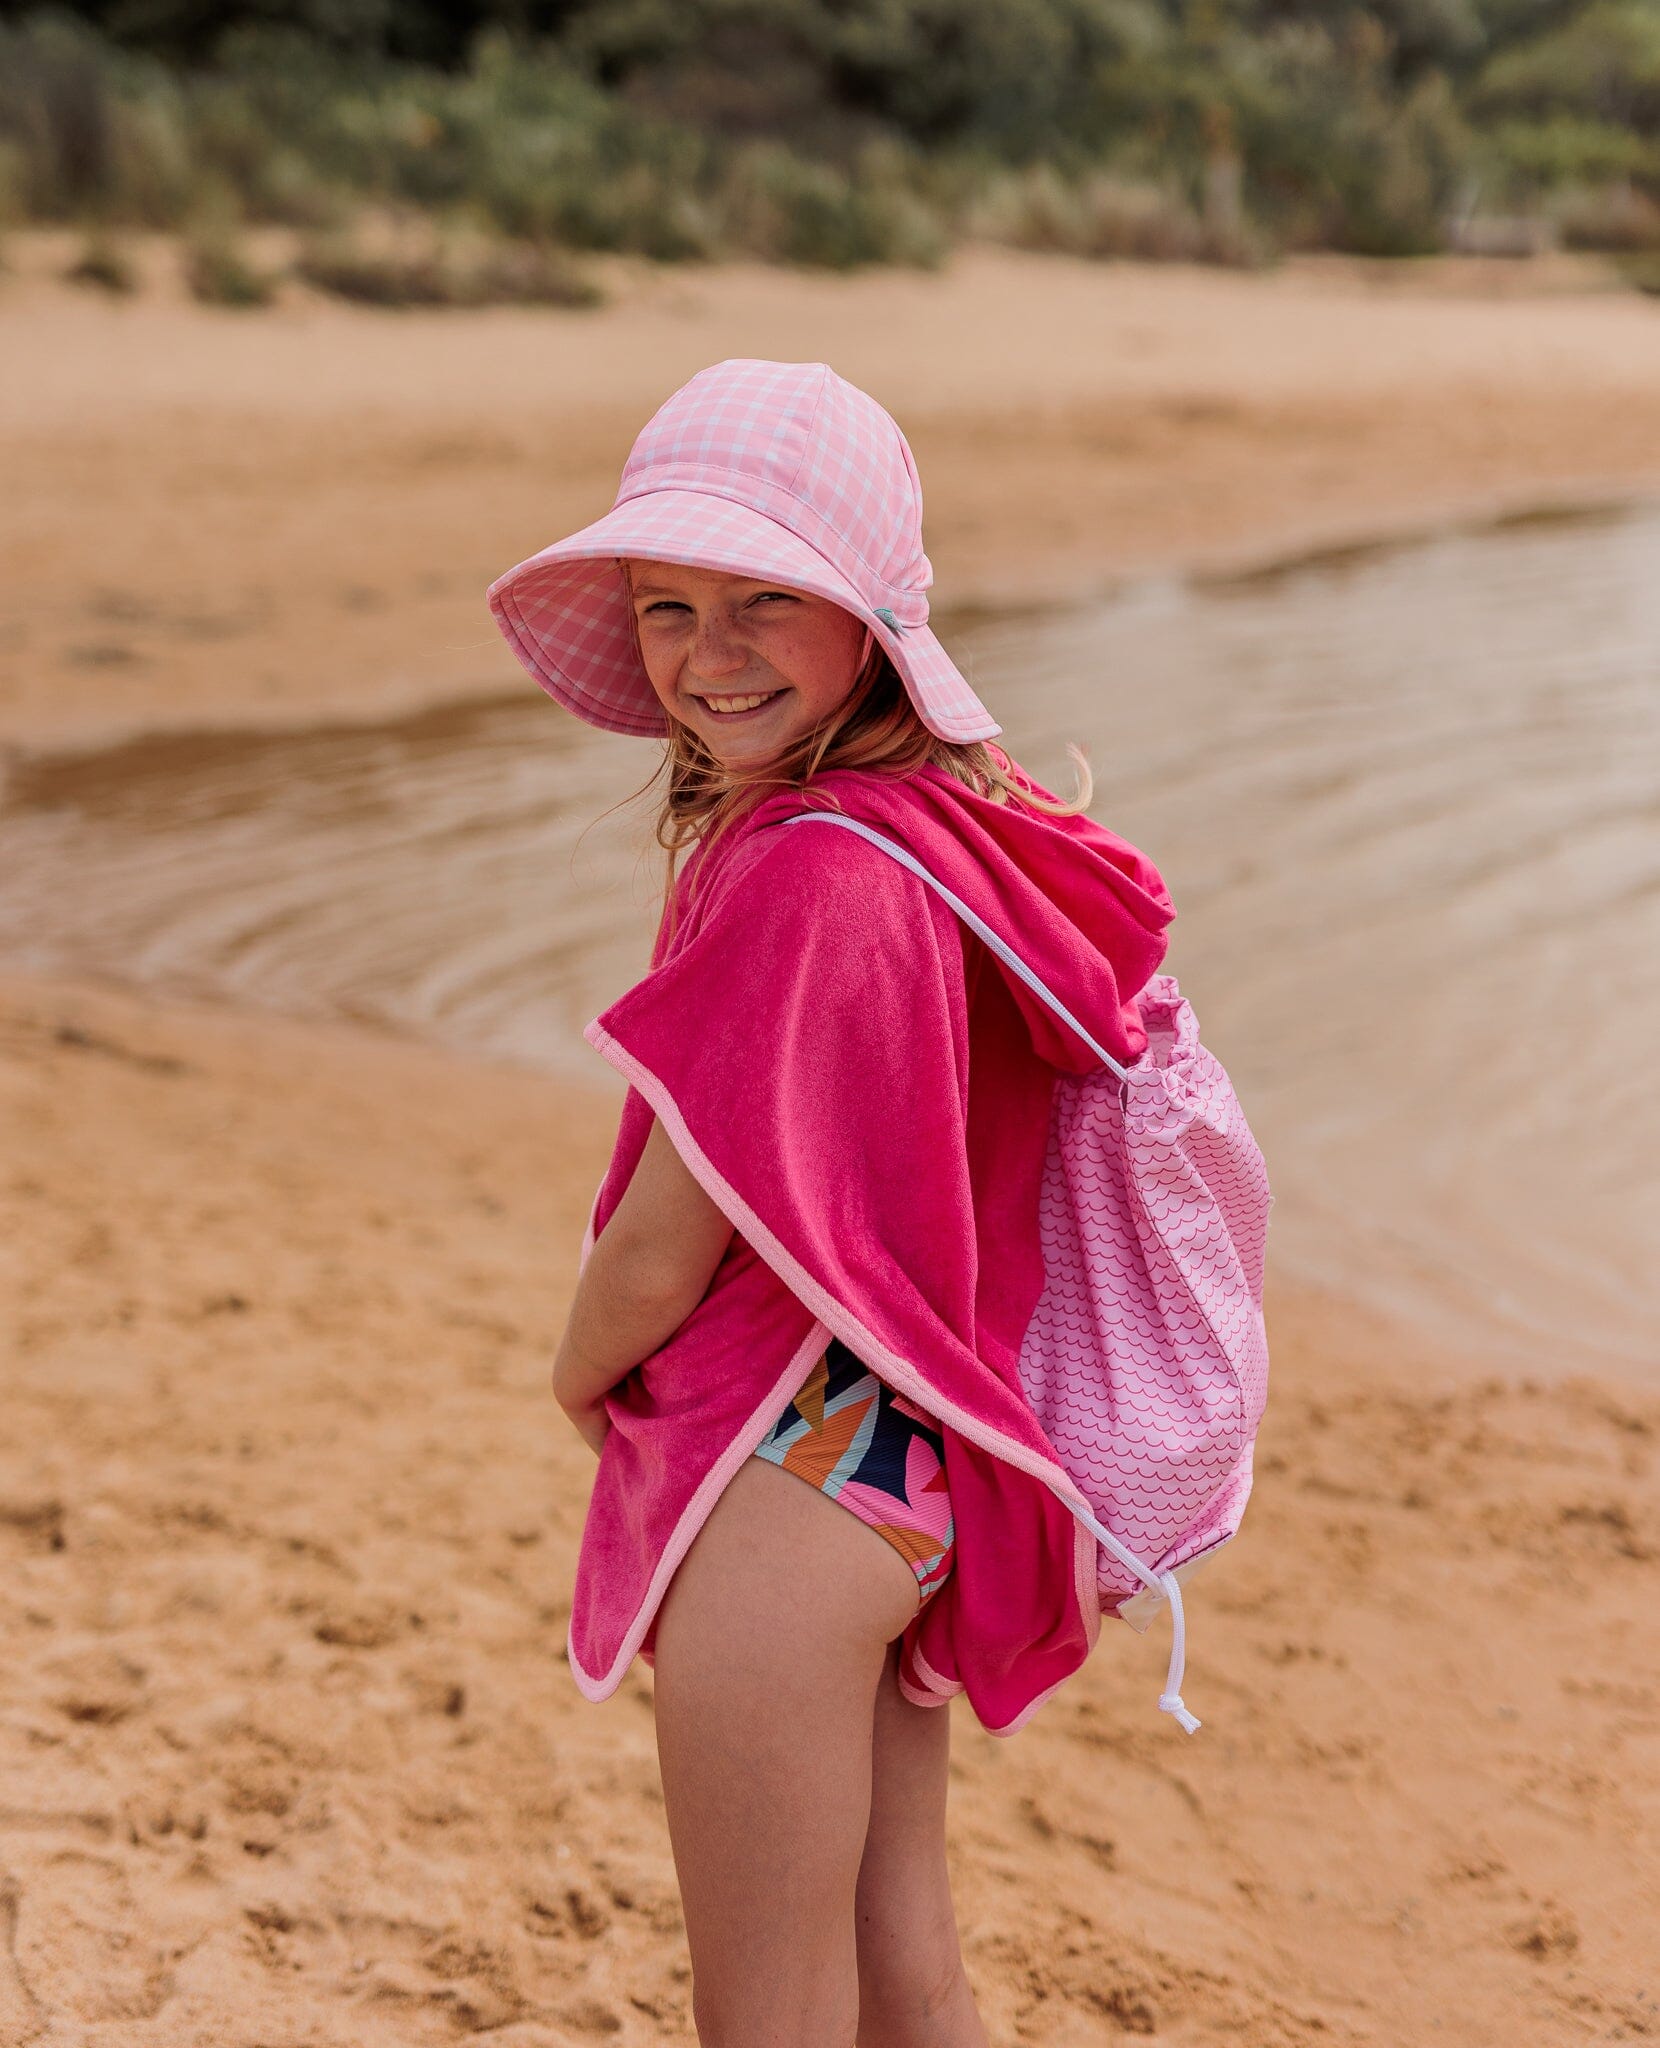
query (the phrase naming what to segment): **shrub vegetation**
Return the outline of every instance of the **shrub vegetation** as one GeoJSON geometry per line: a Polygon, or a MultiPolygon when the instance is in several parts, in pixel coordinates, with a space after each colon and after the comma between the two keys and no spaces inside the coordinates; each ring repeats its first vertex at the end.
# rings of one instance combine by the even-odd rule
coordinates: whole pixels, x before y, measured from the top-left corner
{"type": "MultiPolygon", "coordinates": [[[[578,289],[547,252],[616,250],[668,261],[741,253],[798,264],[931,263],[964,232],[1075,252],[1247,261],[1296,246],[1406,255],[1446,247],[1480,216],[1528,216],[1582,242],[1652,248],[1660,199],[1660,0],[620,0],[263,0],[204,8],[197,0],[105,0],[0,26],[0,184],[12,213],[38,220],[187,229],[209,194],[245,222],[289,224],[310,236],[309,272],[342,288],[445,299],[489,288],[488,265],[458,268],[433,256],[376,288],[339,239],[368,208],[407,212],[504,241],[499,283],[510,296],[578,289]]],[[[202,268],[238,289],[221,252],[202,268]]]]}

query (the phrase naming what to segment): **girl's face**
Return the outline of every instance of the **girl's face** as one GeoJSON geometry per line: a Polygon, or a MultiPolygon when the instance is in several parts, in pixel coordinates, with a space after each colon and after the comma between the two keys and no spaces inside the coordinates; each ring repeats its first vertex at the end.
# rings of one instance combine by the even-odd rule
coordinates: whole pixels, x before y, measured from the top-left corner
{"type": "Polygon", "coordinates": [[[635,559],[625,565],[641,653],[650,682],[669,716],[692,728],[721,766],[736,771],[764,765],[839,706],[852,691],[866,644],[864,626],[836,604],[786,586],[722,572],[635,559]]]}

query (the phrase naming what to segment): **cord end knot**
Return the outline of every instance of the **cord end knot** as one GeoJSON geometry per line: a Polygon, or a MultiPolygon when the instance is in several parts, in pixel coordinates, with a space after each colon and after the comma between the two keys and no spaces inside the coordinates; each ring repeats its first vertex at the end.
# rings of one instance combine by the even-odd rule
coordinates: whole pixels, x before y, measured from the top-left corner
{"type": "Polygon", "coordinates": [[[1158,1702],[1160,1710],[1172,1716],[1188,1735],[1193,1735],[1203,1724],[1188,1709],[1178,1693],[1166,1693],[1161,1695],[1158,1702]]]}

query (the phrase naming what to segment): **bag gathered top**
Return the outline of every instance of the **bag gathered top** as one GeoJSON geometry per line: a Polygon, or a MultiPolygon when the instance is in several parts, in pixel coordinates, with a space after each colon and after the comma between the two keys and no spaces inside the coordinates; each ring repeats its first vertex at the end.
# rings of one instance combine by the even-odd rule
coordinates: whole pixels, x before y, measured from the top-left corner
{"type": "Polygon", "coordinates": [[[1039,1207],[1044,1286],[1021,1349],[1018,1368],[1026,1397],[1060,1461],[1089,1505],[1072,1508],[1101,1547],[1096,1581],[1102,1607],[1144,1630],[1162,1599],[1171,1606],[1173,1648],[1160,1707],[1191,1734],[1201,1725],[1184,1705],[1185,1624],[1180,1577],[1236,1533],[1251,1488],[1253,1443],[1265,1405],[1268,1364],[1263,1305],[1266,1230],[1271,1200],[1265,1162],[1224,1068],[1200,1041],[1196,1017],[1170,975],[1155,975],[1137,999],[1149,1043],[1128,1067],[1103,1048],[998,933],[905,848],[856,819],[834,811],[804,811],[784,823],[822,822],[856,834],[917,875],[1099,1057],[1100,1067],[1057,1079],[1039,1207]]]}

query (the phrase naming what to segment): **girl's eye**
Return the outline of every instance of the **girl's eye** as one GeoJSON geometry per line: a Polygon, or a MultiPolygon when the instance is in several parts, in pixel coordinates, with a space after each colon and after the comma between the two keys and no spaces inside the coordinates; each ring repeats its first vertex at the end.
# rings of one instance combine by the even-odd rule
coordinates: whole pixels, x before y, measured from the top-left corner
{"type": "MultiPolygon", "coordinates": [[[[646,602],[641,609],[640,616],[646,617],[656,614],[689,613],[691,608],[685,601],[663,599],[646,602]]],[[[788,605],[799,601],[791,592],[761,592],[748,602],[752,605],[764,605],[773,604],[788,605]]]]}

